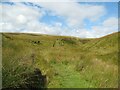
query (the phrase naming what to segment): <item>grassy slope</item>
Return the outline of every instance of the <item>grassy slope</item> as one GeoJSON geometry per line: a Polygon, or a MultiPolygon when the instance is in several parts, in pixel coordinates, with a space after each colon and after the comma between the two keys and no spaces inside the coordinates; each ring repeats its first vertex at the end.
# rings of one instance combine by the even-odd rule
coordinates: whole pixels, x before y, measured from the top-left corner
{"type": "Polygon", "coordinates": [[[118,50],[118,34],[116,33],[111,35],[110,35],[97,39],[81,39],[72,37],[58,36],[39,35],[27,34],[3,34],[3,87],[19,87],[19,85],[24,85],[26,82],[26,78],[22,77],[23,72],[24,73],[32,73],[34,70],[34,68],[39,68],[42,72],[43,75],[47,75],[47,87],[52,88],[60,88],[58,87],[64,88],[69,87],[73,88],[78,87],[82,88],[93,87],[117,87],[118,85],[118,77],[117,79],[118,73],[118,60],[117,56],[118,50]],[[34,56],[34,62],[32,61],[33,59],[33,54],[34,56]],[[40,41],[40,43],[36,42],[40,41]]]}

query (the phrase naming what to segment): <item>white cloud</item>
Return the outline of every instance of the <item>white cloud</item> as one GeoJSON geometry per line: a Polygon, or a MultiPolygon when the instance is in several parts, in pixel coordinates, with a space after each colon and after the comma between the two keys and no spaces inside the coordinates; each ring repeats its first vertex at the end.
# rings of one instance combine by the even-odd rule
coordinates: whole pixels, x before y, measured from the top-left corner
{"type": "Polygon", "coordinates": [[[55,35],[53,34],[59,35],[61,31],[61,28],[59,27],[54,27],[47,25],[43,23],[41,23],[37,21],[32,21],[34,22],[30,22],[28,23],[24,32],[29,32],[27,31],[34,33],[39,33],[46,34],[50,34],[53,35],[51,34],[55,35]]]}
{"type": "Polygon", "coordinates": [[[110,27],[113,26],[113,27],[117,27],[118,23],[118,19],[114,17],[112,17],[103,22],[103,26],[109,27],[110,25],[110,27]]]}
{"type": "Polygon", "coordinates": [[[53,2],[55,3],[35,3],[40,5],[44,8],[41,9],[35,8],[18,3],[15,3],[17,4],[12,6],[8,5],[3,5],[3,10],[0,14],[2,18],[2,20],[0,20],[0,26],[4,27],[0,31],[1,32],[17,32],[36,33],[46,34],[57,35],[65,35],[81,37],[88,37],[86,38],[92,37],[90,38],[96,37],[100,37],[111,33],[117,31],[118,27],[118,19],[114,17],[109,18],[107,19],[98,26],[92,26],[92,30],[87,30],[86,27],[83,27],[85,23],[84,24],[84,19],[86,19],[86,18],[92,21],[93,22],[97,20],[106,13],[105,7],[103,6],[92,5],[84,4],[82,5],[74,2],[64,3],[63,2],[57,3],[53,2]],[[63,28],[62,27],[62,23],[60,22],[55,22],[53,26],[40,22],[39,19],[43,17],[41,16],[44,16],[45,12],[44,10],[51,11],[51,14],[64,17],[69,25],[69,27],[63,28]],[[72,28],[74,29],[69,29],[72,28]]]}
{"type": "Polygon", "coordinates": [[[22,15],[18,15],[17,17],[17,21],[21,24],[23,24],[27,23],[27,20],[25,16],[21,14],[22,15]]]}
{"type": "Polygon", "coordinates": [[[118,19],[114,17],[109,17],[111,18],[106,19],[101,26],[95,26],[94,25],[93,30],[98,33],[95,34],[102,35],[103,36],[111,33],[119,31],[118,30],[118,19]]]}
{"type": "Polygon", "coordinates": [[[17,5],[11,5],[13,6],[9,5],[3,5],[2,7],[2,11],[1,13],[2,17],[2,21],[0,21],[0,22],[4,23],[3,26],[3,30],[2,30],[3,32],[6,31],[8,32],[9,30],[12,31],[18,31],[27,26],[25,25],[30,22],[32,22],[39,19],[40,18],[44,15],[44,12],[42,10],[40,11],[31,7],[26,7],[28,6],[18,3],[15,4],[17,5]]]}
{"type": "Polygon", "coordinates": [[[15,3],[17,4],[12,6],[10,5],[5,5],[1,6],[3,11],[0,14],[2,18],[2,20],[0,20],[0,25],[2,28],[0,31],[1,32],[19,32],[34,33],[49,34],[53,34],[60,35],[61,33],[61,29],[62,23],[58,22],[55,23],[54,27],[46,24],[44,23],[42,23],[38,20],[46,13],[43,10],[43,9],[38,8],[36,9],[32,7],[29,7],[25,5],[19,3],[15,3]]]}
{"type": "Polygon", "coordinates": [[[75,36],[89,38],[96,38],[104,36],[108,34],[110,34],[114,32],[117,32],[118,30],[118,19],[114,17],[111,17],[109,18],[103,21],[105,22],[101,23],[101,25],[96,26],[92,26],[92,28],[93,29],[89,30],[83,28],[75,31],[78,32],[73,35],[75,36]]]}
{"type": "MultiPolygon", "coordinates": [[[[55,15],[62,16],[66,18],[66,20],[71,27],[71,25],[74,26],[83,26],[83,20],[86,19],[86,18],[91,20],[92,21],[98,20],[98,19],[106,13],[105,7],[104,6],[96,5],[80,4],[76,2],[68,2],[70,3],[66,2],[59,2],[61,3],[55,2],[50,3],[44,2],[40,2],[39,5],[41,6],[47,10],[48,10],[55,14],[55,15]]],[[[36,4],[38,4],[37,2],[36,4]]]]}

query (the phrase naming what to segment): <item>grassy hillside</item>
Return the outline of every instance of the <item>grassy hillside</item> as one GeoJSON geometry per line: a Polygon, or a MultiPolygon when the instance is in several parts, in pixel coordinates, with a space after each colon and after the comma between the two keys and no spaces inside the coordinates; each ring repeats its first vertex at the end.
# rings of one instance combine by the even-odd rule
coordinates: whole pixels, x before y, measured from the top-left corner
{"type": "Polygon", "coordinates": [[[9,88],[7,87],[18,88],[71,88],[117,88],[118,86],[118,33],[115,33],[101,38],[95,39],[81,39],[73,37],[59,36],[40,35],[28,34],[7,33],[3,33],[2,36],[3,43],[2,48],[2,53],[3,59],[2,63],[3,67],[2,66],[3,74],[3,88],[9,88]]]}

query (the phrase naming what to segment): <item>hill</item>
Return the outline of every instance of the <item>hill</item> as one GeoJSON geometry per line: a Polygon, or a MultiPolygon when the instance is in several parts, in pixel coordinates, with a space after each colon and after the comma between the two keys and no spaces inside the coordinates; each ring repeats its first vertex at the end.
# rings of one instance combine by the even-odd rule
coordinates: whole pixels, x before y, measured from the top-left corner
{"type": "Polygon", "coordinates": [[[2,63],[3,77],[3,88],[117,88],[118,86],[118,34],[120,34],[120,33],[115,33],[104,37],[93,39],[82,39],[73,37],[61,36],[40,35],[19,33],[2,33],[2,55],[3,59],[2,63]]]}

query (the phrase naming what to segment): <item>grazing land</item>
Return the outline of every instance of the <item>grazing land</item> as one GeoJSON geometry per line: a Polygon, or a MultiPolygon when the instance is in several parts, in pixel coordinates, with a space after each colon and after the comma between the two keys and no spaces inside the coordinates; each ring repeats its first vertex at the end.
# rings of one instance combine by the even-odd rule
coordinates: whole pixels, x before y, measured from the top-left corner
{"type": "Polygon", "coordinates": [[[117,88],[118,86],[118,51],[119,53],[118,46],[118,35],[119,33],[115,33],[108,35],[104,37],[92,39],[85,39],[73,37],[62,36],[40,35],[33,34],[15,33],[2,33],[2,70],[3,88],[117,88]]]}

